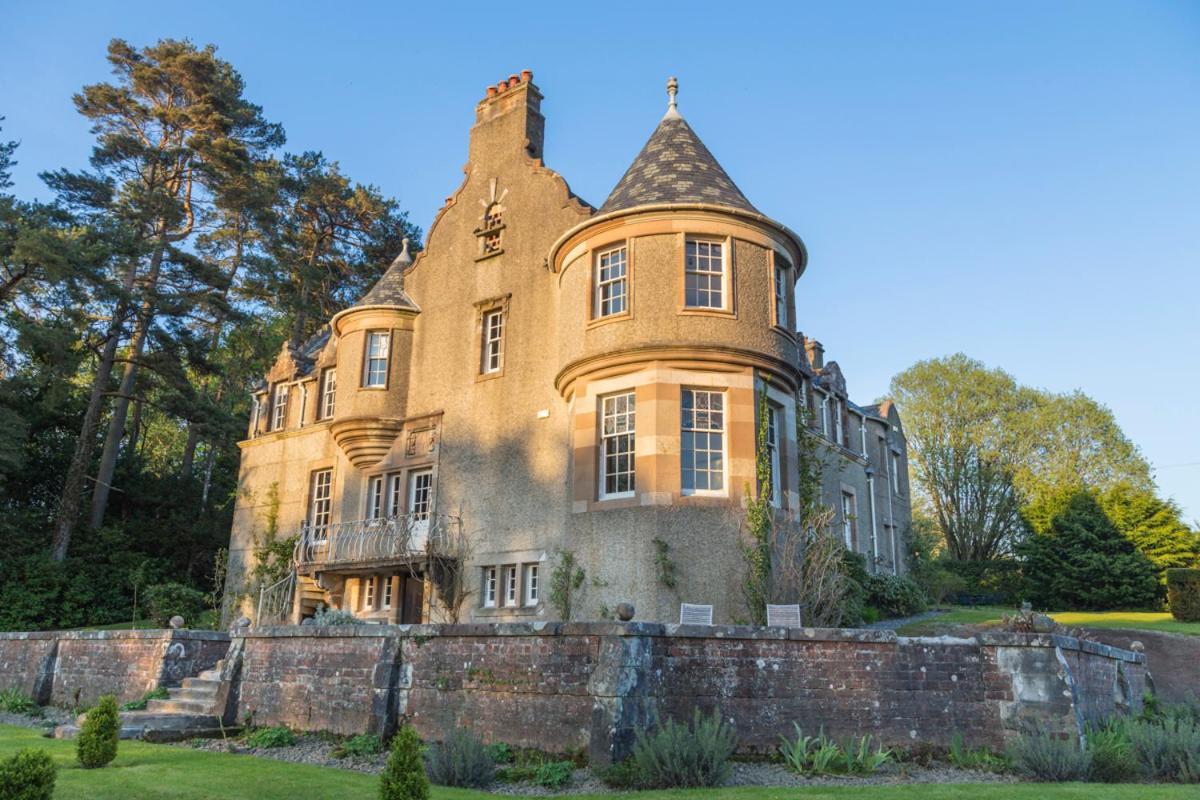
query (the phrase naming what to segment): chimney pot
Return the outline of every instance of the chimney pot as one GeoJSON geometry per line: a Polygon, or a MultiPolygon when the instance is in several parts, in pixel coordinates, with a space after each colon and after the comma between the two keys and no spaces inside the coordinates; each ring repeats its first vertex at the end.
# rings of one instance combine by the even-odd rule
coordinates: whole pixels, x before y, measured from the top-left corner
{"type": "Polygon", "coordinates": [[[497,91],[496,86],[490,86],[490,84],[487,88],[486,93],[488,98],[496,97],[497,91]]]}
{"type": "Polygon", "coordinates": [[[500,93],[504,92],[508,87],[506,81],[500,81],[496,86],[497,92],[500,93]]]}
{"type": "Polygon", "coordinates": [[[518,75],[514,74],[509,76],[508,81],[508,87],[517,87],[520,83],[520,79],[518,75]]]}
{"type": "Polygon", "coordinates": [[[521,72],[521,78],[522,82],[528,83],[532,80],[533,74],[531,70],[526,69],[521,72]]]}

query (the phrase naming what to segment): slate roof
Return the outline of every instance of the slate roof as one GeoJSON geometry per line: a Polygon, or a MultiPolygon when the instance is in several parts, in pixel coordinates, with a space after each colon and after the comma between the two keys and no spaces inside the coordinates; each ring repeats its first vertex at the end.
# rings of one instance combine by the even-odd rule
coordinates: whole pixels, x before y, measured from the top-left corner
{"type": "Polygon", "coordinates": [[[419,310],[415,303],[405,291],[403,277],[404,273],[413,261],[409,251],[409,243],[406,237],[401,252],[373,287],[356,302],[354,306],[393,306],[415,310],[419,310]]]}
{"type": "Polygon", "coordinates": [[[758,213],[738,188],[682,116],[672,109],[664,117],[648,141],[600,209],[600,214],[643,205],[665,203],[710,203],[758,213]]]}

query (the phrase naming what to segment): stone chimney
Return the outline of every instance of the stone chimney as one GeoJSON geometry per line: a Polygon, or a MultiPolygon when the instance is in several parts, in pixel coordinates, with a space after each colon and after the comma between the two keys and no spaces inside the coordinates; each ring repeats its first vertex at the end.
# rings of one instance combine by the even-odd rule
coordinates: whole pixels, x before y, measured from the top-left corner
{"type": "Polygon", "coordinates": [[[804,348],[810,366],[814,371],[824,369],[824,349],[822,344],[813,338],[809,337],[803,337],[804,348]]]}
{"type": "Polygon", "coordinates": [[[508,155],[513,149],[524,148],[531,157],[541,159],[543,150],[544,118],[540,111],[541,93],[532,82],[532,71],[526,70],[518,74],[513,74],[486,89],[486,95],[476,106],[476,121],[471,132],[471,158],[473,162],[485,161],[492,157],[508,155]]]}

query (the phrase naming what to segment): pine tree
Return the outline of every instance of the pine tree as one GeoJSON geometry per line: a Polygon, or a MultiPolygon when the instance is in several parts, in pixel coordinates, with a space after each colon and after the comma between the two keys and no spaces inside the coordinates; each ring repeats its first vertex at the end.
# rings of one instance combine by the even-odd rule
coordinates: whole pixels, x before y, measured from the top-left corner
{"type": "Polygon", "coordinates": [[[1157,604],[1158,585],[1154,566],[1120,531],[1106,514],[1093,494],[1084,490],[1077,490],[1066,495],[1060,510],[1053,513],[1046,525],[1037,520],[1031,524],[1035,531],[1020,547],[1031,598],[1037,606],[1051,610],[1070,609],[1104,610],[1118,608],[1145,608],[1157,604]]]}

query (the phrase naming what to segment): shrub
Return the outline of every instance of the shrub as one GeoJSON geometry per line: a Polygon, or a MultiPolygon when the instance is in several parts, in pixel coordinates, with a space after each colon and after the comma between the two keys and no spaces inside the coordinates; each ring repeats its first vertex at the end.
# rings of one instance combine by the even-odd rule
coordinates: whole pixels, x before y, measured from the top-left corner
{"type": "Polygon", "coordinates": [[[89,769],[103,767],[112,761],[117,754],[120,724],[119,714],[115,696],[106,695],[101,697],[97,705],[88,712],[77,739],[77,758],[82,767],[89,769]]]}
{"type": "Polygon", "coordinates": [[[895,575],[877,574],[868,576],[865,586],[868,604],[881,612],[885,618],[910,616],[924,610],[926,603],[926,599],[920,587],[912,580],[906,577],[895,575]]]}
{"type": "Polygon", "coordinates": [[[940,569],[956,577],[962,583],[947,590],[946,595],[956,602],[978,602],[1001,605],[1018,605],[1026,596],[1025,584],[1021,562],[1014,560],[1000,559],[977,561],[964,561],[949,559],[939,559],[933,563],[940,569]]]}
{"type": "Polygon", "coordinates": [[[800,725],[794,723],[796,738],[790,741],[786,736],[781,736],[780,752],[787,767],[798,774],[811,775],[827,774],[839,771],[839,764],[844,762],[844,755],[840,746],[821,732],[816,737],[803,735],[800,725]]]}
{"type": "Polygon", "coordinates": [[[1019,772],[1035,780],[1051,782],[1083,781],[1089,776],[1091,765],[1091,754],[1085,750],[1081,750],[1074,738],[1059,738],[1037,730],[1024,733],[1010,746],[1008,754],[1014,768],[1019,772]]]}
{"type": "Polygon", "coordinates": [[[697,707],[691,725],[668,720],[655,733],[648,735],[639,730],[633,750],[633,756],[647,788],[679,788],[716,786],[724,782],[731,770],[729,761],[737,746],[736,736],[732,728],[724,723],[716,713],[705,718],[697,707]]]}
{"type": "Polygon", "coordinates": [[[57,769],[51,757],[45,750],[27,748],[19,751],[13,756],[0,762],[0,800],[51,800],[55,785],[57,769]]]}
{"type": "Polygon", "coordinates": [[[1130,722],[1121,718],[1113,718],[1100,725],[1089,728],[1086,733],[1086,743],[1092,757],[1090,780],[1109,783],[1117,783],[1131,780],[1139,773],[1139,765],[1134,755],[1128,729],[1130,722]]]}
{"type": "Polygon", "coordinates": [[[534,781],[537,785],[552,789],[562,788],[570,784],[574,773],[575,765],[573,761],[556,761],[543,764],[535,772],[534,781]]]}
{"type": "Polygon", "coordinates": [[[487,747],[467,728],[454,730],[447,739],[429,747],[427,754],[427,769],[430,780],[436,785],[477,788],[487,786],[494,778],[494,763],[487,747]]]}
{"type": "Polygon", "coordinates": [[[332,754],[335,758],[368,758],[380,754],[383,750],[382,742],[378,736],[371,734],[360,734],[350,738],[335,747],[332,754]]]}
{"type": "Polygon", "coordinates": [[[885,749],[880,745],[875,745],[872,735],[865,735],[857,740],[852,739],[842,746],[844,771],[851,774],[862,775],[872,774],[894,758],[891,750],[885,749]]]}
{"type": "Polygon", "coordinates": [[[179,615],[188,623],[195,624],[207,606],[207,599],[203,593],[186,585],[175,582],[166,582],[147,587],[144,596],[150,618],[156,623],[165,627],[173,616],[179,615]]]}
{"type": "Polygon", "coordinates": [[[1177,620],[1187,622],[1200,622],[1200,568],[1173,568],[1166,571],[1168,601],[1172,615],[1177,620]]]}
{"type": "Polygon", "coordinates": [[[164,687],[159,687],[144,693],[140,700],[130,701],[119,706],[121,711],[134,711],[145,710],[148,706],[148,701],[156,699],[169,699],[170,696],[168,690],[164,687]]]}
{"type": "Polygon", "coordinates": [[[1128,734],[1133,754],[1143,775],[1153,780],[1187,783],[1200,783],[1200,725],[1182,717],[1168,715],[1157,721],[1142,721],[1128,725],[1128,734]]]}
{"type": "Polygon", "coordinates": [[[515,759],[515,754],[512,749],[507,743],[501,742],[497,742],[487,746],[488,752],[494,763],[499,764],[503,764],[512,763],[515,759]]]}
{"type": "Polygon", "coordinates": [[[620,762],[596,770],[598,776],[605,785],[614,789],[624,791],[639,789],[645,785],[645,779],[636,760],[631,756],[620,762]]]}
{"type": "Polygon", "coordinates": [[[312,624],[318,626],[335,626],[359,624],[360,620],[354,616],[352,612],[345,610],[331,608],[321,605],[317,609],[312,619],[312,624]]]}
{"type": "Polygon", "coordinates": [[[1001,772],[1007,766],[1004,758],[993,753],[985,748],[971,748],[967,746],[961,733],[956,733],[952,739],[947,755],[947,761],[952,765],[960,769],[969,770],[1001,772]]]}
{"type": "Polygon", "coordinates": [[[285,747],[295,745],[297,740],[295,734],[286,727],[266,727],[254,730],[247,735],[244,740],[247,747],[258,749],[269,749],[285,747]]]}
{"type": "Polygon", "coordinates": [[[421,743],[414,729],[408,725],[402,727],[393,739],[391,753],[381,777],[379,800],[429,800],[430,786],[421,758],[421,743]]]}
{"type": "Polygon", "coordinates": [[[40,715],[40,708],[34,699],[19,689],[14,687],[0,691],[0,711],[17,714],[30,715],[40,715]]]}

